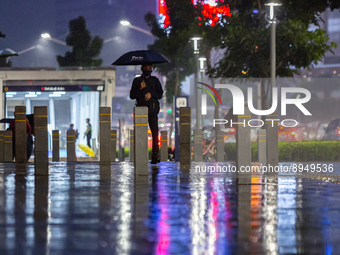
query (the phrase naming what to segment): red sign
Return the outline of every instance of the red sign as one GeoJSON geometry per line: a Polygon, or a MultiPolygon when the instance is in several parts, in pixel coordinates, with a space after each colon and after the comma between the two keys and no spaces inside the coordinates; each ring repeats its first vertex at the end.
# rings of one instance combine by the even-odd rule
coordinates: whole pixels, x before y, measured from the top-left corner
{"type": "Polygon", "coordinates": [[[159,15],[162,17],[164,17],[164,22],[163,20],[164,26],[164,27],[168,27],[170,24],[169,15],[167,13],[167,9],[165,0],[158,0],[159,2],[158,7],[159,5],[159,15]]]}
{"type": "MultiPolygon", "coordinates": [[[[203,4],[203,9],[202,13],[203,17],[202,21],[202,17],[198,17],[199,22],[200,21],[199,25],[202,25],[202,22],[209,22],[210,26],[215,26],[218,22],[220,19],[220,15],[231,17],[232,14],[231,14],[230,10],[229,5],[222,6],[218,7],[213,4],[211,4],[212,0],[208,1],[205,1],[208,3],[203,4]]],[[[159,11],[159,15],[164,18],[163,19],[163,23],[164,27],[168,27],[170,24],[169,16],[167,12],[166,0],[158,0],[159,11]]],[[[192,0],[193,5],[197,5],[197,0],[192,0]]]]}

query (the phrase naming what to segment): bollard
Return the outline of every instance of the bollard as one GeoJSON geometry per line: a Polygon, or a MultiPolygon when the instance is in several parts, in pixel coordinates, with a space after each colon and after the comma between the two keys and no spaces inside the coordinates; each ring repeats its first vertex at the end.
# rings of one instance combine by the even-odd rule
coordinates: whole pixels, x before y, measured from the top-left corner
{"type": "MultiPolygon", "coordinates": [[[[265,195],[261,198],[262,202],[265,206],[263,207],[262,211],[265,216],[266,227],[263,230],[263,234],[266,238],[266,240],[273,240],[272,244],[267,246],[263,251],[267,251],[262,254],[273,254],[273,251],[279,251],[277,239],[278,240],[277,232],[272,229],[277,229],[279,221],[278,212],[277,208],[279,197],[278,192],[279,194],[279,179],[276,175],[271,177],[267,176],[261,180],[263,180],[263,184],[265,184],[265,195]]],[[[242,253],[245,254],[250,254],[248,253],[242,253]]]]}
{"type": "Polygon", "coordinates": [[[39,175],[34,177],[34,210],[33,215],[34,219],[33,224],[34,228],[33,230],[35,234],[34,239],[34,244],[32,248],[32,254],[44,254],[48,246],[49,240],[48,234],[49,230],[48,228],[49,224],[48,217],[49,219],[49,206],[50,202],[49,193],[49,176],[46,175],[40,176],[39,175]]]}
{"type": "MultiPolygon", "coordinates": [[[[143,219],[148,219],[149,215],[149,205],[150,201],[149,192],[149,185],[148,176],[136,176],[134,182],[134,196],[133,213],[132,218],[134,222],[133,223],[133,231],[134,235],[136,238],[140,238],[143,234],[148,232],[148,228],[145,223],[143,219]]],[[[153,185],[156,186],[157,188],[157,185],[153,185]]]]}
{"type": "Polygon", "coordinates": [[[181,107],[180,110],[180,118],[179,122],[180,128],[180,161],[181,167],[187,168],[188,166],[190,169],[191,153],[190,149],[191,131],[191,108],[189,107],[181,107]]]}
{"type": "Polygon", "coordinates": [[[4,162],[12,162],[13,160],[13,150],[12,135],[12,131],[10,130],[6,131],[4,131],[4,162]]]}
{"type": "Polygon", "coordinates": [[[0,131],[0,162],[4,162],[4,135],[5,131],[0,131]]]}
{"type": "Polygon", "coordinates": [[[93,151],[96,157],[97,156],[98,156],[97,142],[96,138],[92,138],[91,141],[91,148],[93,151]]]}
{"type": "Polygon", "coordinates": [[[34,125],[35,133],[34,131],[35,137],[34,156],[35,168],[35,175],[48,175],[48,133],[47,129],[48,119],[48,111],[46,106],[38,106],[34,108],[34,125]]]}
{"type": "Polygon", "coordinates": [[[277,112],[276,112],[271,115],[267,115],[266,124],[266,145],[267,165],[269,165],[274,166],[272,167],[278,166],[278,122],[279,120],[277,112]]]}
{"type": "Polygon", "coordinates": [[[129,154],[130,162],[133,162],[134,160],[134,131],[132,128],[130,131],[130,145],[129,154]]]}
{"type": "Polygon", "coordinates": [[[134,142],[135,150],[134,166],[135,170],[135,176],[148,176],[149,172],[148,157],[148,107],[134,107],[134,126],[135,144],[134,142]]]}
{"type": "Polygon", "coordinates": [[[167,135],[167,131],[161,131],[161,159],[162,163],[163,161],[167,161],[168,159],[168,146],[167,135]]]}
{"type": "Polygon", "coordinates": [[[125,160],[124,145],[125,141],[124,140],[125,121],[125,119],[119,119],[119,161],[122,162],[125,160]]]}
{"type": "MultiPolygon", "coordinates": [[[[241,167],[251,167],[251,132],[250,127],[248,122],[251,118],[251,114],[246,104],[245,107],[245,115],[238,115],[236,124],[237,128],[236,133],[236,165],[238,172],[241,167]]],[[[250,173],[239,173],[239,184],[248,184],[251,182],[251,178],[250,173]],[[241,175],[248,175],[246,178],[241,175]]]]}
{"type": "Polygon", "coordinates": [[[71,131],[67,131],[67,162],[75,162],[75,131],[73,130],[69,130],[71,131]]]}
{"type": "Polygon", "coordinates": [[[194,132],[194,161],[197,162],[203,162],[203,133],[201,129],[195,129],[194,132]]]}
{"type": "Polygon", "coordinates": [[[111,164],[111,145],[110,141],[111,137],[111,108],[109,107],[100,107],[99,114],[100,112],[100,164],[111,164]]]}
{"type": "Polygon", "coordinates": [[[60,141],[59,134],[59,130],[53,130],[52,133],[52,161],[55,162],[59,162],[60,160],[59,152],[60,148],[60,141]]]}
{"type": "MultiPolygon", "coordinates": [[[[99,191],[99,200],[98,213],[100,216],[100,222],[106,226],[110,225],[112,220],[112,216],[107,213],[114,206],[112,202],[112,197],[115,197],[111,193],[111,165],[107,164],[100,164],[100,180],[98,189],[99,191]]],[[[111,240],[111,233],[109,228],[103,228],[98,235],[99,240],[104,243],[110,244],[111,240]]],[[[106,245],[98,246],[98,254],[107,254],[107,249],[106,245]]]]}
{"type": "Polygon", "coordinates": [[[117,130],[111,130],[111,162],[115,162],[116,160],[116,151],[117,135],[117,130]]]}
{"type": "Polygon", "coordinates": [[[34,127],[35,141],[34,152],[35,158],[34,156],[35,168],[35,174],[44,174],[42,175],[48,174],[48,144],[47,121],[47,107],[43,106],[39,106],[41,107],[34,107],[34,127]]]}
{"type": "Polygon", "coordinates": [[[257,137],[258,145],[258,162],[263,165],[267,164],[266,163],[266,131],[265,129],[261,129],[259,130],[258,131],[258,139],[257,137]]]}
{"type": "Polygon", "coordinates": [[[237,235],[239,247],[238,248],[239,254],[251,254],[251,248],[247,245],[241,245],[247,243],[251,243],[250,241],[252,230],[251,222],[252,220],[251,207],[252,195],[251,191],[252,187],[251,185],[237,185],[238,193],[237,191],[238,200],[237,211],[238,227],[238,231],[237,235]]]}
{"type": "Polygon", "coordinates": [[[224,139],[225,133],[219,130],[218,129],[216,133],[217,151],[217,162],[223,162],[225,161],[224,152],[224,139]]]}
{"type": "Polygon", "coordinates": [[[26,107],[24,106],[16,106],[15,109],[15,159],[16,163],[27,163],[27,136],[26,115],[26,107]]]}

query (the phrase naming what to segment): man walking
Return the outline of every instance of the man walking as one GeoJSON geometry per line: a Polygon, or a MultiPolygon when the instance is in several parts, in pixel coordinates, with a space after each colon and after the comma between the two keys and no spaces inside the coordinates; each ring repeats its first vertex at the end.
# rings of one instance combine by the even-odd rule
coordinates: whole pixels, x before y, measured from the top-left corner
{"type": "Polygon", "coordinates": [[[152,134],[152,159],[151,164],[155,164],[159,162],[159,156],[158,133],[158,114],[160,109],[159,102],[163,95],[163,90],[159,80],[157,77],[151,75],[153,68],[152,64],[143,64],[141,68],[142,74],[140,77],[136,77],[133,81],[132,86],[130,92],[130,99],[136,99],[136,106],[148,106],[148,120],[149,124],[152,134]]]}
{"type": "Polygon", "coordinates": [[[91,144],[90,143],[92,135],[92,125],[90,124],[90,120],[88,117],[86,120],[87,126],[86,133],[85,131],[84,138],[86,135],[87,139],[87,146],[91,148],[91,144]]]}

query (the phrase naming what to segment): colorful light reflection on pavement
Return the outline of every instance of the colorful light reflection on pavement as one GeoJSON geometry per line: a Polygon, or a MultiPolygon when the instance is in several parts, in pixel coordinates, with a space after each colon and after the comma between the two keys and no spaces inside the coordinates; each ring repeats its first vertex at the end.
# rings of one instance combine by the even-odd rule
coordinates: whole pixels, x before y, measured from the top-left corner
{"type": "Polygon", "coordinates": [[[0,164],[0,254],[163,254],[331,254],[340,250],[340,221],[338,216],[340,209],[340,181],[337,176],[340,172],[340,164],[334,164],[333,176],[282,175],[277,176],[260,174],[248,176],[252,185],[239,185],[237,176],[220,173],[198,173],[181,170],[179,165],[171,162],[162,162],[159,166],[150,168],[150,178],[134,179],[132,163],[115,163],[110,166],[102,167],[95,163],[78,163],[74,164],[54,163],[50,165],[50,176],[34,177],[34,165],[30,164],[25,167],[17,167],[13,164],[0,164]]]}

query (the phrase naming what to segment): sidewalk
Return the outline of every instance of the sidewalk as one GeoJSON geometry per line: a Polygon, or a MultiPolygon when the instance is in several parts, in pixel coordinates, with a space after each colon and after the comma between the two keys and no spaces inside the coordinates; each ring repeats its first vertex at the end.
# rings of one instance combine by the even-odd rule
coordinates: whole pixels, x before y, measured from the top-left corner
{"type": "MultiPolygon", "coordinates": [[[[307,254],[324,254],[326,248],[336,252],[340,250],[339,238],[340,234],[339,208],[340,182],[340,164],[335,162],[333,174],[328,173],[313,175],[305,173],[280,173],[276,175],[251,174],[251,185],[238,185],[239,178],[228,173],[195,173],[195,163],[190,170],[181,170],[180,165],[173,162],[163,162],[155,166],[150,166],[150,175],[148,179],[136,179],[136,187],[134,183],[133,164],[128,162],[114,163],[109,166],[101,166],[97,163],[72,163],[58,162],[50,164],[50,177],[34,176],[34,166],[31,162],[25,167],[16,166],[14,163],[0,164],[0,254],[171,254],[251,254],[262,254],[269,253],[292,254],[300,252],[307,254]]],[[[208,167],[217,163],[201,163],[208,167]]]]}

